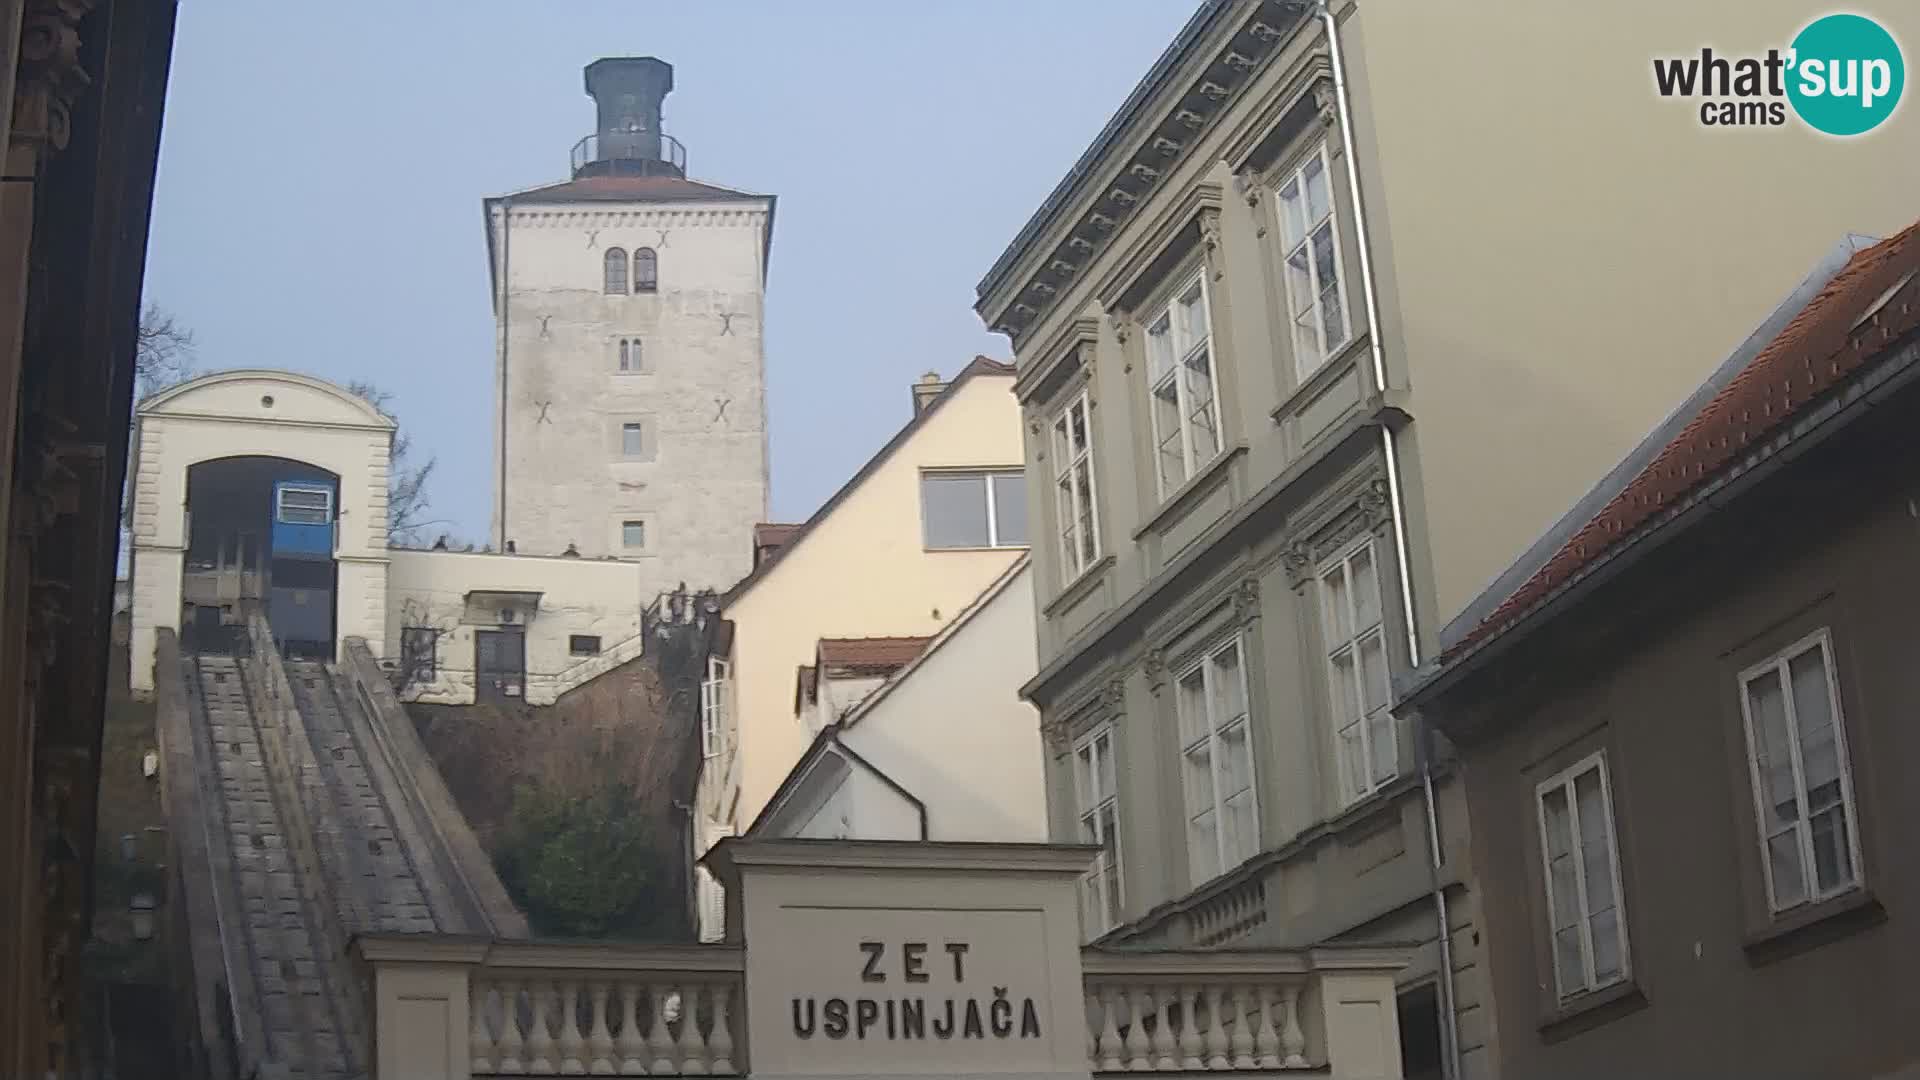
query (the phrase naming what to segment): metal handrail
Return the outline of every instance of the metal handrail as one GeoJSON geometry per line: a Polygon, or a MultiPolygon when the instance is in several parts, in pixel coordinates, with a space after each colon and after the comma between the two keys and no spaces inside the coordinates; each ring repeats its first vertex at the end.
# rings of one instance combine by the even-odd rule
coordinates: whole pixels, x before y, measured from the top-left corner
{"type": "Polygon", "coordinates": [[[576,143],[571,152],[571,167],[576,172],[586,165],[603,161],[641,160],[658,160],[684,172],[686,160],[685,146],[675,138],[663,132],[631,131],[632,132],[597,133],[586,136],[576,143]]]}

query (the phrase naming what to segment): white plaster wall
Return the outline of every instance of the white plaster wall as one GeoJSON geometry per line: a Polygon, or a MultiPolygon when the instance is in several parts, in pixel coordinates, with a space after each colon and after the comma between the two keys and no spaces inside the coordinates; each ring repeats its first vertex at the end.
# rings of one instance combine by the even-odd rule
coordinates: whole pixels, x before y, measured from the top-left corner
{"type": "MultiPolygon", "coordinates": [[[[638,555],[648,595],[678,585],[725,588],[750,570],[752,525],[766,519],[768,478],[762,340],[763,276],[769,201],[758,199],[654,205],[599,202],[515,206],[509,223],[493,210],[494,251],[504,263],[509,294],[499,332],[505,344],[504,399],[506,450],[505,491],[496,495],[496,515],[505,511],[504,533],[522,553],[559,554],[571,543],[584,555],[634,555],[620,546],[620,521],[636,518],[647,523],[647,549],[638,555]],[[610,296],[602,292],[603,253],[611,247],[653,247],[658,257],[659,292],[610,296]],[[643,370],[633,375],[619,372],[616,339],[626,335],[642,340],[643,370]],[[622,423],[640,421],[647,443],[642,461],[625,459],[620,448],[622,423]]],[[[498,470],[499,414],[492,441],[498,470]]]]}
{"type": "Polygon", "coordinates": [[[702,807],[715,817],[742,826],[752,821],[808,746],[812,735],[794,713],[793,692],[796,667],[813,662],[820,637],[932,636],[957,615],[1024,553],[1024,549],[929,551],[924,546],[920,505],[920,473],[924,467],[1020,467],[1022,448],[1018,406],[1011,389],[1012,375],[982,375],[971,377],[905,442],[828,516],[782,553],[777,565],[725,609],[734,626],[732,649],[736,735],[731,753],[710,761],[702,773],[702,807]]]}
{"type": "Polygon", "coordinates": [[[287,372],[244,370],[207,375],[151,397],[137,409],[131,517],[131,689],[142,694],[152,691],[156,628],[178,629],[181,612],[181,573],[187,536],[186,493],[189,467],[197,463],[238,456],[280,457],[325,469],[339,476],[339,516],[335,556],[339,568],[337,646],[350,636],[363,636],[378,654],[385,640],[388,468],[393,423],[364,401],[324,381],[287,372]]]}
{"type": "Polygon", "coordinates": [[[541,592],[538,610],[531,618],[513,623],[525,632],[527,672],[523,698],[532,705],[552,704],[560,695],[642,654],[640,585],[643,567],[627,561],[396,549],[391,552],[390,605],[383,614],[388,648],[375,654],[397,663],[401,657],[401,630],[406,627],[431,627],[438,630],[435,681],[406,687],[404,699],[439,704],[472,704],[475,691],[475,630],[497,628],[499,622],[476,623],[468,620],[467,594],[474,590],[541,592]],[[577,634],[597,635],[601,640],[601,654],[591,657],[570,656],[568,637],[577,634]]]}
{"type": "MultiPolygon", "coordinates": [[[[1046,842],[1047,828],[1044,756],[1037,710],[1019,698],[1019,687],[1038,671],[1031,570],[1023,566],[1001,590],[883,694],[849,718],[840,741],[919,799],[927,808],[930,841],[1046,842]]],[[[855,790],[854,836],[879,839],[897,830],[898,800],[869,799],[866,790],[855,790]]]]}
{"type": "MultiPolygon", "coordinates": [[[[921,839],[918,811],[908,799],[856,763],[851,765],[835,790],[807,820],[796,825],[791,835],[802,838],[917,841],[921,839]]],[[[781,830],[776,830],[768,839],[777,838],[781,830]]]]}

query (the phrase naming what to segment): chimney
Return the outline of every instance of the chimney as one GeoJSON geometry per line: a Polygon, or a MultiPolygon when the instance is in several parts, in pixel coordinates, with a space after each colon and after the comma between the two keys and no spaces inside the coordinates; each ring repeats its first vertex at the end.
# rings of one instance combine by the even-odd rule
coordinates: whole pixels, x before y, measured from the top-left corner
{"type": "Polygon", "coordinates": [[[914,415],[919,415],[938,396],[945,391],[949,384],[942,380],[938,372],[930,371],[923,375],[912,388],[914,407],[914,415]]]}
{"type": "Polygon", "coordinates": [[[601,175],[684,175],[684,148],[662,130],[662,106],[664,98],[673,88],[673,67],[656,57],[620,57],[598,59],[584,69],[585,90],[596,101],[597,132],[576,144],[573,155],[574,178],[601,175]]]}

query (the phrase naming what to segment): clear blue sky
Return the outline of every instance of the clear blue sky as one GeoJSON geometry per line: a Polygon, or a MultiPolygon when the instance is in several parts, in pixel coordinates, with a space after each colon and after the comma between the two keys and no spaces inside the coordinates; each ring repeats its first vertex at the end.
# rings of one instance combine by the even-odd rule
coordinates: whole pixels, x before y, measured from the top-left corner
{"type": "Polygon", "coordinates": [[[1006,339],[986,332],[971,309],[974,285],[1195,9],[1191,0],[778,0],[754,2],[415,0],[326,4],[252,0],[189,0],[181,5],[149,251],[145,295],[195,331],[198,368],[279,367],[382,386],[419,447],[439,458],[430,516],[450,519],[457,535],[484,541],[490,513],[492,323],[484,262],[481,198],[565,177],[570,146],[595,123],[580,69],[600,55],[659,55],[677,68],[665,126],[687,145],[692,176],[780,196],[769,284],[767,347],[774,517],[803,520],[908,417],[910,381],[930,368],[950,375],[978,352],[1006,359],[1006,339]]]}

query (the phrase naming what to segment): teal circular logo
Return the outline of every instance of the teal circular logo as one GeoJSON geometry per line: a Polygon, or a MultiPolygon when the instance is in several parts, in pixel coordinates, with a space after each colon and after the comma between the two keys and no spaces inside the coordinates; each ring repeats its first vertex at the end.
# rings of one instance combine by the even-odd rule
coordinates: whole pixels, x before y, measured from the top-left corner
{"type": "Polygon", "coordinates": [[[1904,89],[1904,63],[1898,44],[1887,30],[1872,20],[1856,14],[1832,14],[1816,20],[1802,29],[1792,42],[1787,95],[1798,116],[1817,131],[1836,136],[1855,136],[1875,129],[1895,111],[1904,89]]]}

